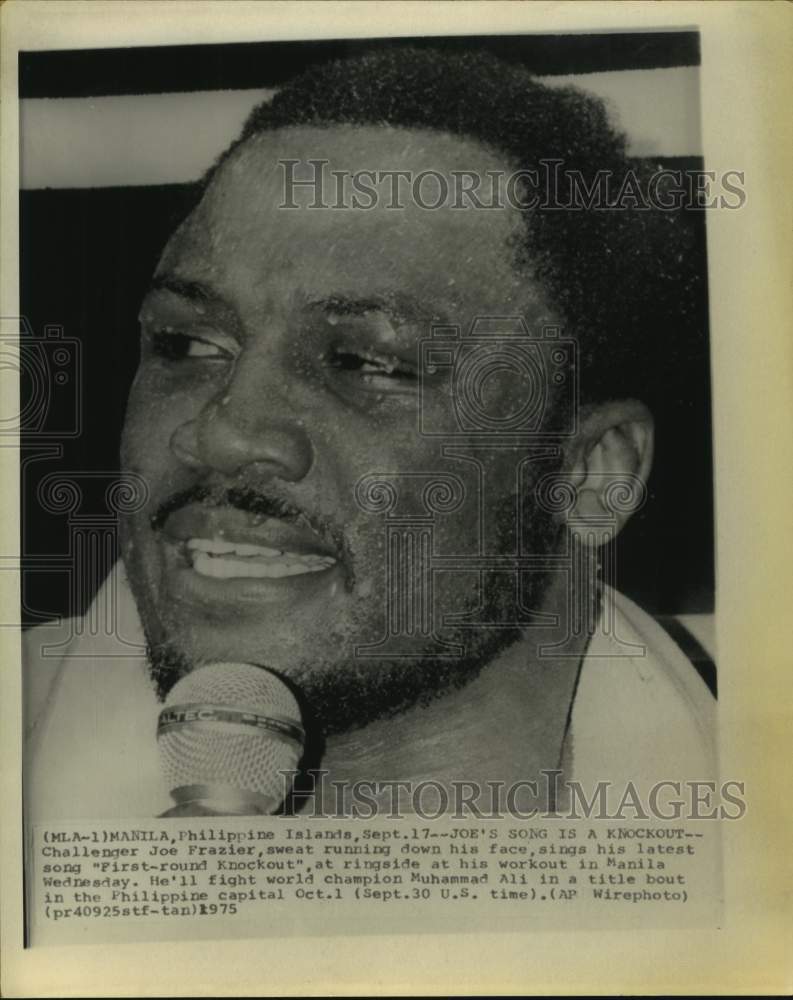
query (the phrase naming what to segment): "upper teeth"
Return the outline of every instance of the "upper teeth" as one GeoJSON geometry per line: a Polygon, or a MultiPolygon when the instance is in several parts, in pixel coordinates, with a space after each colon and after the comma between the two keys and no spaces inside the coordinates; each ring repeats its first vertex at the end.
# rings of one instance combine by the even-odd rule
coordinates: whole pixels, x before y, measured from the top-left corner
{"type": "Polygon", "coordinates": [[[187,543],[187,549],[219,555],[233,553],[240,556],[251,556],[255,555],[270,556],[278,556],[282,554],[283,550],[251,544],[232,542],[220,539],[208,538],[191,538],[187,543]]]}
{"type": "Polygon", "coordinates": [[[202,575],[220,578],[245,577],[280,577],[324,570],[337,562],[333,557],[316,554],[302,554],[259,545],[204,538],[192,538],[185,544],[192,558],[193,569],[202,575]]]}

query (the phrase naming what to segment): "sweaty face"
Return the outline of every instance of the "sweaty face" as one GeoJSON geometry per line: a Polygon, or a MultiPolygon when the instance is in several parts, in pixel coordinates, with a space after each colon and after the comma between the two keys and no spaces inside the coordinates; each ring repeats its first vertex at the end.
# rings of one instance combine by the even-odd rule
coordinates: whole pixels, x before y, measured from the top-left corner
{"type": "MultiPolygon", "coordinates": [[[[264,664],[290,678],[327,732],[344,730],[399,710],[464,682],[518,632],[507,625],[519,589],[522,604],[537,603],[540,576],[481,573],[465,561],[483,554],[549,550],[555,538],[552,524],[518,497],[548,465],[525,465],[513,444],[473,449],[454,412],[455,388],[449,364],[420,369],[420,344],[439,323],[466,331],[479,316],[522,315],[531,330],[551,319],[537,288],[513,264],[522,223],[514,209],[426,209],[405,196],[403,209],[389,208],[390,186],[370,209],[311,208],[313,190],[294,188],[295,208],[283,208],[285,172],[278,160],[327,160],[326,170],[440,170],[452,183],[453,170],[499,170],[497,156],[470,141],[409,130],[338,127],[328,129],[295,128],[261,135],[240,146],[216,175],[199,206],[170,240],[141,309],[142,359],[129,402],[123,446],[123,465],[148,480],[151,501],[123,525],[124,558],[151,649],[153,675],[161,693],[198,663],[222,660],[264,664]],[[397,500],[390,509],[366,476],[390,482],[397,500]],[[443,503],[443,488],[428,499],[428,485],[440,479],[458,493],[454,502],[443,503]],[[427,573],[429,551],[457,561],[427,573]],[[473,629],[459,623],[463,616],[499,626],[473,629]],[[453,435],[454,455],[443,453],[440,434],[453,435]],[[520,540],[516,536],[518,502],[524,507],[520,540]]],[[[514,412],[531,386],[496,364],[480,384],[482,406],[514,412]]]]}

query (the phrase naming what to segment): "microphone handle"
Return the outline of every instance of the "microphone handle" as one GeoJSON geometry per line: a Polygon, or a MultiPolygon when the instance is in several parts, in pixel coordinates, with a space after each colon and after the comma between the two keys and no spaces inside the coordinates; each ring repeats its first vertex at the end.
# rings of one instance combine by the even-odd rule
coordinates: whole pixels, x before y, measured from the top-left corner
{"type": "Polygon", "coordinates": [[[262,794],[223,785],[207,785],[202,784],[178,787],[170,792],[177,803],[158,818],[244,816],[271,815],[279,811],[282,801],[262,794]]]}
{"type": "Polygon", "coordinates": [[[162,813],[158,818],[174,818],[185,817],[214,816],[245,815],[245,813],[231,813],[225,810],[220,811],[204,805],[202,802],[191,802],[179,803],[162,813]]]}

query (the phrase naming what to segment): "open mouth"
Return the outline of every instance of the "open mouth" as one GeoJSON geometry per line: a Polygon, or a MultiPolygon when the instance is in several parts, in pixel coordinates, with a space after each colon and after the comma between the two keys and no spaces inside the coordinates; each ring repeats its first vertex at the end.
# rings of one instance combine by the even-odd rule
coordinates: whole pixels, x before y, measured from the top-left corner
{"type": "Polygon", "coordinates": [[[307,594],[319,587],[323,593],[330,587],[333,593],[347,582],[347,571],[336,546],[302,517],[282,516],[247,510],[228,503],[187,502],[167,515],[159,526],[166,546],[166,563],[176,596],[184,600],[188,594],[213,607],[218,602],[267,599],[285,589],[300,587],[298,592],[307,594]]]}
{"type": "Polygon", "coordinates": [[[185,551],[194,571],[203,576],[218,579],[245,578],[262,578],[273,579],[310,573],[322,572],[335,564],[337,560],[331,556],[318,553],[306,553],[243,542],[236,542],[219,538],[191,537],[185,544],[185,551]]]}

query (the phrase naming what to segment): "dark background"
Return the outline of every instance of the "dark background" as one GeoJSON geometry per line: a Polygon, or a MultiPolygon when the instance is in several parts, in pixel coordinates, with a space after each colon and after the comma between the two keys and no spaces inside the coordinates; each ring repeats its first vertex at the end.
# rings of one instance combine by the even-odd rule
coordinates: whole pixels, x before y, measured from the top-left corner
{"type": "MultiPolygon", "coordinates": [[[[54,424],[50,440],[62,445],[61,457],[32,460],[45,435],[23,436],[23,610],[25,625],[59,614],[80,613],[112,562],[112,552],[99,558],[84,586],[76,590],[69,575],[50,557],[69,553],[68,517],[44,511],[36,499],[36,485],[51,471],[112,471],[118,468],[117,450],[126,397],[137,361],[137,309],[164,242],[196,196],[193,184],[159,186],[20,192],[21,309],[37,337],[47,324],[56,324],[81,343],[81,435],[58,441],[54,424]]],[[[709,350],[706,323],[685,331],[687,361],[673,383],[655,387],[654,408],[657,424],[656,457],[648,504],[633,518],[617,542],[618,587],[656,615],[713,611],[713,530],[709,350]]],[[[86,51],[20,53],[20,97],[71,97],[276,86],[311,63],[354,53],[374,44],[368,40],[307,43],[256,43],[86,51]]],[[[545,75],[699,64],[698,35],[692,32],[444,39],[443,46],[483,46],[545,75]]],[[[703,274],[706,268],[704,213],[689,212],[686,219],[694,231],[703,274]]],[[[699,158],[652,159],[663,166],[702,168],[699,158]]],[[[439,45],[438,38],[376,42],[380,45],[439,45]]],[[[697,313],[707,316],[704,294],[697,313]]],[[[22,379],[23,396],[31,387],[22,379]]],[[[101,493],[91,500],[101,505],[101,493]]]]}

